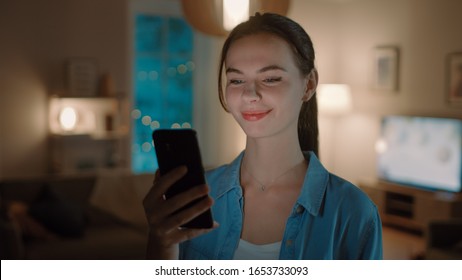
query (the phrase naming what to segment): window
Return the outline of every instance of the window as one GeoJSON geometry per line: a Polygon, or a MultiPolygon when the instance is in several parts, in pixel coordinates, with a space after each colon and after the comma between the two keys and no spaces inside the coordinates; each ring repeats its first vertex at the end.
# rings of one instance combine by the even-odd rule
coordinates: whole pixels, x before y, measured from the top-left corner
{"type": "Polygon", "coordinates": [[[196,66],[192,60],[193,50],[193,31],[183,18],[168,16],[158,16],[149,14],[137,13],[135,17],[134,29],[133,108],[131,113],[132,125],[132,137],[131,164],[133,173],[150,173],[157,169],[157,163],[151,137],[153,130],[159,128],[188,128],[192,127],[193,101],[193,73],[196,66]]]}

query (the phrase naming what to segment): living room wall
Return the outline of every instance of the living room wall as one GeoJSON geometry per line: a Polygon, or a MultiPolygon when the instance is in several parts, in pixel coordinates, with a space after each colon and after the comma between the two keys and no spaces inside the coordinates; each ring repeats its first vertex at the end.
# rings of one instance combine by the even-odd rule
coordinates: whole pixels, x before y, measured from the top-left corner
{"type": "MultiPolygon", "coordinates": [[[[301,23],[312,37],[317,53],[317,67],[320,73],[320,83],[346,83],[351,86],[354,106],[352,113],[340,118],[320,116],[321,136],[321,159],[330,170],[355,182],[362,178],[375,176],[375,160],[374,143],[378,136],[380,116],[387,114],[412,114],[462,117],[462,108],[448,105],[445,100],[445,86],[444,59],[448,53],[462,49],[462,38],[459,34],[462,20],[458,13],[462,8],[462,1],[444,0],[293,0],[288,15],[301,23]],[[371,89],[370,82],[372,48],[380,45],[394,45],[400,48],[401,53],[399,90],[395,93],[379,92],[371,89]]],[[[0,178],[14,176],[41,174],[49,171],[49,142],[47,124],[47,97],[64,88],[64,62],[71,57],[89,56],[97,58],[99,69],[112,75],[117,90],[130,95],[130,5],[134,1],[124,0],[57,0],[25,1],[3,0],[0,9],[0,110],[0,178]]],[[[201,74],[195,77],[195,123],[199,133],[205,165],[214,166],[230,161],[243,148],[243,135],[230,117],[219,107],[216,92],[216,62],[223,39],[197,34],[196,39],[196,62],[201,74]]],[[[77,146],[75,152],[91,149],[97,151],[99,147],[77,146]]],[[[156,3],[172,0],[157,0],[156,3]]]]}
{"type": "MultiPolygon", "coordinates": [[[[374,147],[379,135],[380,118],[385,115],[397,114],[451,117],[462,118],[462,106],[447,104],[447,79],[445,62],[448,54],[454,52],[462,52],[462,38],[460,34],[462,2],[450,0],[391,0],[387,1],[373,0],[355,0],[351,1],[338,1],[336,17],[329,18],[337,23],[339,37],[335,52],[338,53],[336,80],[324,80],[320,82],[336,82],[350,84],[353,98],[353,110],[349,115],[330,121],[335,128],[330,135],[321,135],[321,141],[329,142],[331,148],[329,162],[334,172],[354,182],[370,177],[376,177],[376,155],[374,147]],[[400,51],[399,76],[399,89],[394,92],[380,91],[372,89],[373,48],[385,45],[397,46],[400,51]]],[[[304,26],[315,25],[306,14],[302,17],[301,11],[309,10],[309,1],[295,1],[299,5],[296,10],[292,10],[294,18],[300,18],[304,26]]]]}
{"type": "MultiPolygon", "coordinates": [[[[68,59],[78,57],[92,57],[97,59],[99,73],[108,73],[112,76],[117,90],[127,93],[129,68],[127,59],[128,45],[127,0],[73,0],[61,1],[57,0],[27,1],[3,0],[0,5],[0,101],[0,178],[43,174],[50,171],[49,157],[51,145],[48,133],[48,97],[65,90],[65,64],[68,59]]],[[[91,153],[98,153],[99,146],[88,144],[84,148],[75,144],[72,149],[84,149],[91,153]]]]}

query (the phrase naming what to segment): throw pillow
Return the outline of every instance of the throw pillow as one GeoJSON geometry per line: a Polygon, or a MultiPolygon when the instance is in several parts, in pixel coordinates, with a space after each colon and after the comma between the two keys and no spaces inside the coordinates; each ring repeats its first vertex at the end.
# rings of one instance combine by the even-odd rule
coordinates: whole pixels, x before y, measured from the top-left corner
{"type": "Polygon", "coordinates": [[[28,212],[32,217],[43,224],[49,230],[63,237],[78,237],[83,235],[86,223],[84,210],[76,203],[60,195],[46,186],[44,186],[37,200],[30,205],[28,212]]]}

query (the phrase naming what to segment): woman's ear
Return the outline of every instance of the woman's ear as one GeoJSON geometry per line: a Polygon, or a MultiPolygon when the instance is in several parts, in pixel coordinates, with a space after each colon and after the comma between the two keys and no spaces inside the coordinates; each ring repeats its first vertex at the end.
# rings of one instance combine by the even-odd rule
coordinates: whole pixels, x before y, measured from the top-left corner
{"type": "Polygon", "coordinates": [[[314,67],[311,72],[306,76],[305,81],[306,81],[304,95],[303,93],[302,101],[305,102],[309,101],[312,97],[315,94],[318,82],[318,73],[316,69],[314,67]]]}

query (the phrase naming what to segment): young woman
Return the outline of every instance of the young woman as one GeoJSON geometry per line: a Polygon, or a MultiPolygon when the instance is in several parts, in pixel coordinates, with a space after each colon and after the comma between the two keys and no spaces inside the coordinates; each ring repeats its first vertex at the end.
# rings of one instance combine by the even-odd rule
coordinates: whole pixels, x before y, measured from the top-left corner
{"type": "Polygon", "coordinates": [[[225,109],[232,114],[247,136],[246,148],[233,162],[206,173],[207,186],[199,186],[165,201],[162,196],[170,186],[187,172],[186,168],[181,167],[161,177],[157,175],[152,188],[143,202],[150,227],[150,234],[147,254],[148,258],[215,259],[382,259],[381,223],[376,207],[360,189],[325,170],[317,158],[318,144],[317,109],[315,93],[318,81],[318,74],[314,65],[315,54],[311,40],[301,26],[286,17],[273,14],[256,14],[246,22],[239,25],[232,31],[223,46],[218,77],[226,76],[226,83],[218,81],[220,101],[225,109]],[[211,207],[216,222],[212,229],[185,229],[180,226],[211,207]],[[202,196],[206,197],[189,209],[177,212],[182,206],[202,196]]]}

